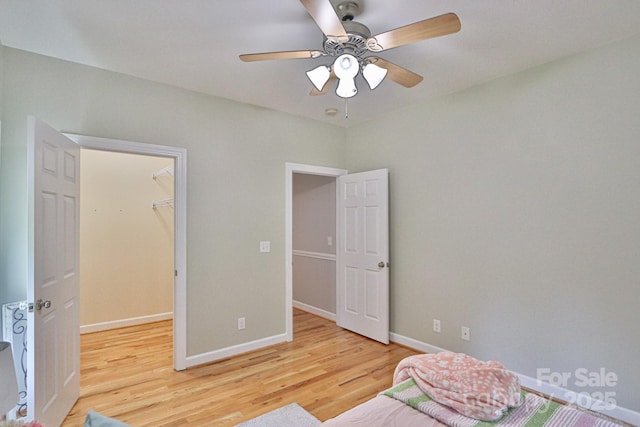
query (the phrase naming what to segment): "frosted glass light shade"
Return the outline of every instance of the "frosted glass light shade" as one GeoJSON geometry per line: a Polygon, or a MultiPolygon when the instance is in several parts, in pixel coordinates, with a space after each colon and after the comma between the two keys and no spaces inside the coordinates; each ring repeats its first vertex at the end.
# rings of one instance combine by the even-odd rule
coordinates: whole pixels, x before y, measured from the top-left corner
{"type": "Polygon", "coordinates": [[[323,88],[329,79],[330,77],[330,68],[324,65],[322,65],[314,69],[306,72],[309,79],[311,81],[318,91],[322,91],[323,88]]]}
{"type": "Polygon", "coordinates": [[[366,65],[363,69],[362,73],[370,88],[370,89],[374,89],[383,81],[387,74],[388,70],[371,63],[366,65]]]}
{"type": "Polygon", "coordinates": [[[19,395],[15,368],[12,351],[11,344],[7,342],[0,342],[0,378],[2,378],[2,386],[0,386],[0,417],[11,411],[19,402],[19,395]]]}
{"type": "Polygon", "coordinates": [[[334,63],[334,72],[339,80],[338,86],[336,90],[337,95],[343,98],[349,98],[355,96],[357,93],[357,89],[354,78],[359,71],[360,65],[357,58],[349,54],[343,54],[336,59],[334,63]]]}

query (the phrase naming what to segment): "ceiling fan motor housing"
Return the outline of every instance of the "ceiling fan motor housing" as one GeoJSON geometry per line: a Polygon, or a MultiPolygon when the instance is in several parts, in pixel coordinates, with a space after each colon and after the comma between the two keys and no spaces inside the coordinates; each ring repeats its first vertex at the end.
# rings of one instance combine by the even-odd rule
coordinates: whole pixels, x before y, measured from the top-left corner
{"type": "Polygon", "coordinates": [[[331,3],[338,17],[343,21],[350,21],[352,20],[361,13],[364,7],[362,0],[330,0],[331,3]]]}
{"type": "Polygon", "coordinates": [[[369,28],[365,26],[365,25],[355,21],[344,21],[343,25],[348,35],[348,40],[343,42],[325,37],[323,46],[326,53],[329,55],[336,57],[346,53],[359,57],[363,54],[368,51],[367,46],[367,41],[371,35],[369,28]]]}

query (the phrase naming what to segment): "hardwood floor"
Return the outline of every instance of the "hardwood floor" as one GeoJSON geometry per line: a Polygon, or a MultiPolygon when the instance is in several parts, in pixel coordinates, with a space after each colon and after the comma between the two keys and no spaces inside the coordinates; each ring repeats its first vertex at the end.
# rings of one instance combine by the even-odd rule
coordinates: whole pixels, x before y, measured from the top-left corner
{"type": "Polygon", "coordinates": [[[391,385],[393,370],[400,359],[418,352],[393,344],[386,346],[339,328],[334,323],[299,310],[294,310],[294,341],[178,372],[172,369],[172,324],[168,321],[85,335],[81,336],[81,396],[62,426],[81,426],[89,409],[114,417],[134,427],[156,426],[232,426],[287,404],[296,402],[322,421],[332,417],[370,398],[391,385]]]}

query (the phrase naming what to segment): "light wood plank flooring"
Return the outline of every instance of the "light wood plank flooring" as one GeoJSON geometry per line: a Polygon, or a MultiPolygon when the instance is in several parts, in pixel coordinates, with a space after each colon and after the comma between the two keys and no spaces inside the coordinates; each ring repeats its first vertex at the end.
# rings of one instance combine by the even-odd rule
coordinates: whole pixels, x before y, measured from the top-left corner
{"type": "Polygon", "coordinates": [[[401,359],[418,352],[393,344],[386,346],[339,328],[334,323],[299,310],[294,310],[294,341],[179,372],[172,369],[172,324],[168,321],[85,335],[81,336],[81,396],[62,426],[81,426],[88,410],[92,409],[137,427],[154,426],[232,426],[287,404],[296,402],[322,421],[332,417],[372,397],[390,385],[394,368],[401,359]]]}

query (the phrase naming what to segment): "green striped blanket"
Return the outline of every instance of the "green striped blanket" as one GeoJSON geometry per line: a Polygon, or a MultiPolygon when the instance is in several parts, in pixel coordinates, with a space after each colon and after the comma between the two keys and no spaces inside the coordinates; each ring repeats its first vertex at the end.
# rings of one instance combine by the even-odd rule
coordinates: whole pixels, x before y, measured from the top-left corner
{"type": "Polygon", "coordinates": [[[535,394],[522,391],[522,405],[516,408],[511,408],[500,420],[491,422],[477,420],[463,415],[448,407],[434,401],[427,395],[422,392],[413,379],[409,379],[383,392],[384,395],[397,399],[451,427],[603,427],[621,427],[620,425],[598,417],[590,413],[546,399],[535,394]]]}

